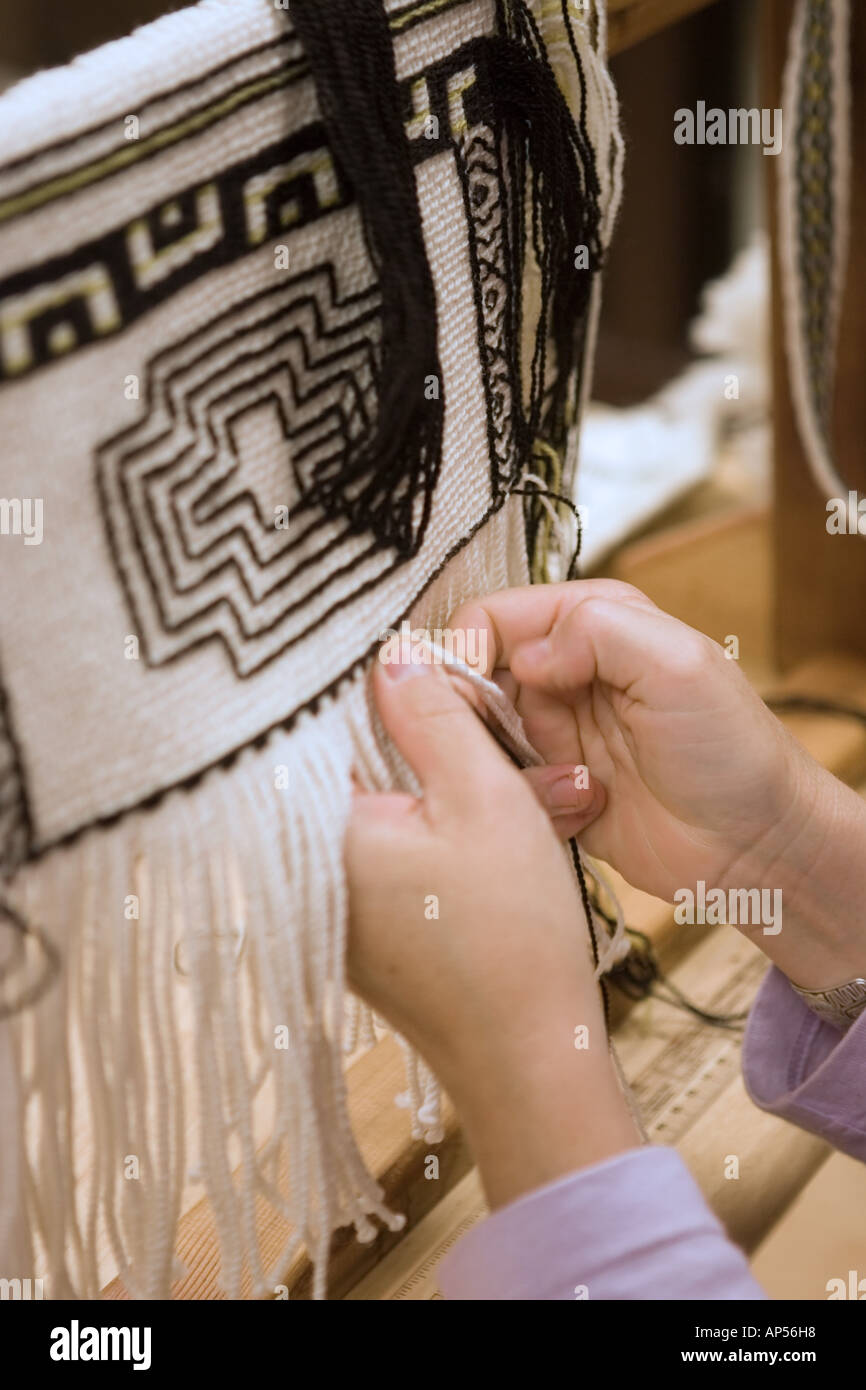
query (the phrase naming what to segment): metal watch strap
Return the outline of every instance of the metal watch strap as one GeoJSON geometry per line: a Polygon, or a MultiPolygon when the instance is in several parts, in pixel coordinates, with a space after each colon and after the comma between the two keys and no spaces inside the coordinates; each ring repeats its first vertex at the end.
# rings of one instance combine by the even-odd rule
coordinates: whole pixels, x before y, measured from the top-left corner
{"type": "Polygon", "coordinates": [[[824,1020],[842,1031],[847,1031],[866,1008],[866,979],[857,978],[849,982],[823,991],[807,990],[791,982],[794,989],[812,1011],[824,1020]]]}

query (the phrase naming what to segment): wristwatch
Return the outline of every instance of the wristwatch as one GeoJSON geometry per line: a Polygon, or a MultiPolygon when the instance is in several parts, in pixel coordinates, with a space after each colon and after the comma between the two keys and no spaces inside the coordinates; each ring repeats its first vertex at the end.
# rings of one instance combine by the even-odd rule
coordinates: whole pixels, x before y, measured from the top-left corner
{"type": "Polygon", "coordinates": [[[792,987],[812,1011],[822,1019],[844,1032],[848,1030],[866,1008],[866,979],[857,978],[849,982],[823,991],[808,990],[798,986],[791,981],[792,987]]]}

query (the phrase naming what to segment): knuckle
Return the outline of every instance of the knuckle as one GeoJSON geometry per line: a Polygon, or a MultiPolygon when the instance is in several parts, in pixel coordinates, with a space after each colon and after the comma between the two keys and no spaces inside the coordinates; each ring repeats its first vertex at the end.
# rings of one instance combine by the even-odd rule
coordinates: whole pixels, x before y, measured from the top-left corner
{"type": "Polygon", "coordinates": [[[617,580],[610,580],[611,589],[610,591],[611,597],[618,601],[628,599],[638,599],[645,603],[651,603],[651,601],[645,593],[635,586],[625,581],[617,580]]]}
{"type": "Polygon", "coordinates": [[[676,634],[669,651],[667,664],[671,673],[684,680],[695,680],[705,678],[713,664],[713,644],[700,634],[687,629],[676,634]]]}
{"type": "Polygon", "coordinates": [[[616,604],[616,600],[597,596],[593,596],[583,601],[578,611],[579,620],[589,629],[605,626],[610,618],[612,606],[616,604]]]}

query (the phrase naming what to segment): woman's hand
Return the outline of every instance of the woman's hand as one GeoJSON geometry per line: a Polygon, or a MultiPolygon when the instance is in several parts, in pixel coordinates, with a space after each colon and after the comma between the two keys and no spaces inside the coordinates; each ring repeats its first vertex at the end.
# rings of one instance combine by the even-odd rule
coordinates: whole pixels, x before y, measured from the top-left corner
{"type": "Polygon", "coordinates": [[[579,833],[585,849],[612,864],[631,883],[666,900],[702,880],[708,889],[778,888],[782,895],[782,919],[766,933],[760,922],[747,932],[798,984],[822,989],[866,971],[866,812],[860,799],[818,766],[777,720],[719,645],[663,612],[633,587],[607,579],[502,591],[460,608],[450,626],[486,633],[487,674],[495,674],[517,705],[529,739],[550,766],[528,775],[562,836],[579,833]],[[568,773],[585,766],[595,787],[589,806],[568,806],[568,773]]]}
{"type": "Polygon", "coordinates": [[[375,667],[375,693],[383,723],[422,784],[422,799],[400,794],[358,794],[345,847],[351,903],[348,968],[351,985],[425,1055],[461,1112],[492,1205],[499,1204],[570,1171],[635,1145],[637,1136],[612,1071],[585,923],[570,861],[535,796],[440,667],[391,663],[375,667]]]}
{"type": "Polygon", "coordinates": [[[584,765],[605,790],[595,809],[574,818],[557,808],[561,835],[583,830],[582,842],[590,852],[620,866],[634,885],[669,901],[677,889],[701,876],[710,884],[723,882],[742,855],[774,839],[780,820],[796,833],[792,819],[803,812],[798,781],[808,774],[792,740],[718,644],[663,612],[635,588],[615,581],[591,581],[504,591],[464,607],[452,616],[452,627],[486,630],[489,669],[507,667],[515,683],[510,690],[534,747],[560,774],[584,765]]]}

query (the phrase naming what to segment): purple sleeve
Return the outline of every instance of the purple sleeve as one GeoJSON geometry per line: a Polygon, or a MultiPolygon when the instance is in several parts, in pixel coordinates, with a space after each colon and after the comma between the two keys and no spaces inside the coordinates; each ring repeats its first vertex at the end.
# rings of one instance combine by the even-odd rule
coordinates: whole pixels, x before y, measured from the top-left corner
{"type": "Polygon", "coordinates": [[[466,1234],[446,1258],[439,1274],[444,1297],[455,1300],[595,1300],[760,1299],[766,1296],[751,1277],[744,1254],[729,1241],[679,1155],[671,1148],[650,1147],[629,1151],[532,1192],[496,1212],[466,1234]]]}
{"type": "MultiPolygon", "coordinates": [[[[446,1298],[493,1300],[761,1299],[765,1296],[751,1276],[743,1253],[729,1241],[681,1159],[672,1148],[647,1148],[627,1152],[532,1192],[493,1214],[465,1236],[442,1264],[441,1285],[446,1298]]],[[[773,967],[763,983],[749,1021],[744,1048],[744,1074],[749,1093],[758,1106],[824,1138],[840,1150],[866,1162],[866,1012],[845,1035],[818,1019],[794,992],[784,976],[773,967]]]]}
{"type": "Polygon", "coordinates": [[[795,993],[783,974],[773,967],[763,983],[749,1021],[744,1048],[743,1069],[748,1092],[757,1105],[829,1141],[835,1148],[866,1162],[866,1013],[844,1034],[818,1019],[795,993]]]}

